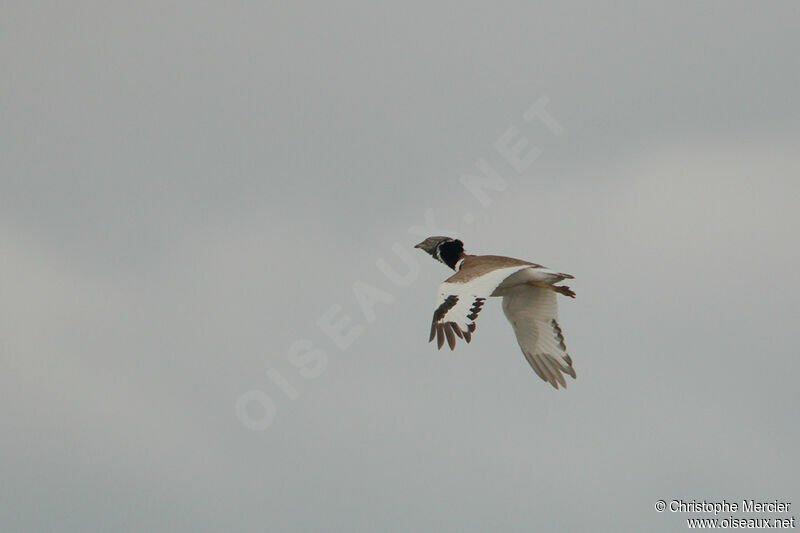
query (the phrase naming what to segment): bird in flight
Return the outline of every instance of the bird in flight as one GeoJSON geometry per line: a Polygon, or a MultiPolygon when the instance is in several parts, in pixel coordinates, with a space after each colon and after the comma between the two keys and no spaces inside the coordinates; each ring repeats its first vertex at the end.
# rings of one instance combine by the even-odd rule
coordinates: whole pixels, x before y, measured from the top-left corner
{"type": "Polygon", "coordinates": [[[456,336],[469,343],[476,328],[475,322],[487,298],[493,296],[501,297],[504,314],[513,327],[518,343],[526,359],[537,375],[557,389],[561,386],[566,388],[564,373],[576,378],[571,358],[567,353],[561,328],[558,323],[556,294],[560,294],[574,298],[575,294],[569,287],[555,284],[573,276],[548,269],[538,264],[503,256],[464,254],[463,241],[445,236],[432,236],[415,245],[456,272],[444,281],[439,288],[437,306],[433,316],[429,341],[436,338],[439,350],[447,342],[452,351],[456,346],[456,336]]]}

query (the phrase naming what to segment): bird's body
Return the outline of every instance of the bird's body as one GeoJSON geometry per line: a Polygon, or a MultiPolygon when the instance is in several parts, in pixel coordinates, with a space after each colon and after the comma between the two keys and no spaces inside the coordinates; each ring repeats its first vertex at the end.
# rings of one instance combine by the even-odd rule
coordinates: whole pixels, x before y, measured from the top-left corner
{"type": "Polygon", "coordinates": [[[567,353],[558,319],[556,295],[575,296],[569,287],[554,285],[565,279],[572,279],[571,275],[553,271],[535,263],[508,257],[492,255],[469,255],[464,253],[462,241],[446,237],[430,237],[416,246],[456,271],[440,286],[437,306],[432,321],[430,340],[436,339],[440,349],[446,340],[451,349],[455,348],[457,337],[470,342],[476,319],[488,297],[503,297],[503,312],[511,324],[525,358],[536,373],[555,388],[567,386],[563,373],[576,377],[571,358],[567,353]]]}

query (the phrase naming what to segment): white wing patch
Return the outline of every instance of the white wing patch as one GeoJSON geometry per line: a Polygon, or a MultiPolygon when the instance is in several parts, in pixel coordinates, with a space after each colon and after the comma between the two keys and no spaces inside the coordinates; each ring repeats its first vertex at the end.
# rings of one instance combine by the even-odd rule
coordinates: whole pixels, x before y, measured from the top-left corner
{"type": "Polygon", "coordinates": [[[499,268],[465,282],[444,282],[440,287],[436,310],[433,315],[431,330],[429,342],[436,337],[439,350],[443,346],[445,338],[452,351],[456,344],[456,337],[462,338],[470,343],[471,335],[475,330],[475,321],[485,301],[506,278],[521,270],[530,268],[527,264],[516,266],[499,268]]]}
{"type": "Polygon", "coordinates": [[[564,339],[558,320],[556,293],[550,290],[529,285],[519,285],[506,291],[503,297],[503,311],[513,328],[520,347],[526,359],[537,375],[557,389],[559,385],[566,387],[566,383],[562,372],[575,378],[576,374],[572,366],[572,361],[566,350],[564,339]]]}

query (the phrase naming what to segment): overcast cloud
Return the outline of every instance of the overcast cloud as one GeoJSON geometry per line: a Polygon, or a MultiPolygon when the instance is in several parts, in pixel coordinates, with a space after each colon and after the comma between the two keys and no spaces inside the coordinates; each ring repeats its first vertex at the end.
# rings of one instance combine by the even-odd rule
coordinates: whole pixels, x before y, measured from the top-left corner
{"type": "Polygon", "coordinates": [[[774,500],[793,502],[783,519],[800,513],[797,343],[800,195],[800,8],[796,2],[553,4],[445,2],[377,3],[9,2],[0,18],[0,356],[0,471],[0,528],[3,532],[390,531],[684,531],[687,514],[654,511],[656,500],[774,500]],[[422,233],[457,232],[470,252],[512,255],[574,274],[577,300],[561,300],[560,320],[579,378],[557,392],[530,371],[496,300],[489,301],[471,344],[440,352],[426,342],[436,289],[448,270],[411,247],[423,237],[422,233]],[[496,144],[504,135],[540,155],[515,169],[496,144]],[[461,183],[484,163],[496,172],[495,185],[476,196],[461,183]],[[318,323],[348,318],[352,341],[343,348],[318,323]],[[312,346],[328,364],[298,369],[291,361],[312,346]],[[247,392],[272,411],[251,402],[237,414],[237,401],[247,392]],[[367,290],[377,301],[366,307],[358,300],[367,290]],[[524,114],[535,104],[548,113],[535,116],[524,114]]]}

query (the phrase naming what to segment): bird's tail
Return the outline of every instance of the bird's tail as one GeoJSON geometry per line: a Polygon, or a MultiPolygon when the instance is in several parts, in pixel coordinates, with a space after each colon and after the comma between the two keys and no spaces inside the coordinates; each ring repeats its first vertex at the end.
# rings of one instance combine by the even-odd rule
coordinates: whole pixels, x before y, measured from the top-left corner
{"type": "Polygon", "coordinates": [[[568,297],[575,298],[576,294],[570,287],[566,286],[558,286],[545,283],[541,282],[532,281],[528,283],[529,285],[546,289],[556,292],[568,297]]]}
{"type": "Polygon", "coordinates": [[[570,287],[566,286],[551,286],[553,290],[563,295],[573,298],[575,298],[576,294],[574,291],[572,291],[570,287]]]}

